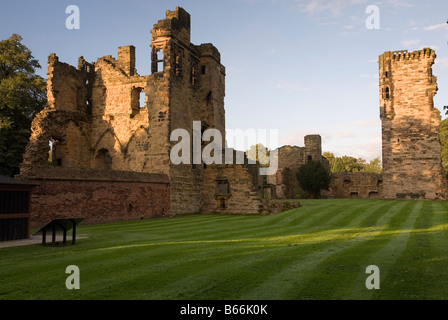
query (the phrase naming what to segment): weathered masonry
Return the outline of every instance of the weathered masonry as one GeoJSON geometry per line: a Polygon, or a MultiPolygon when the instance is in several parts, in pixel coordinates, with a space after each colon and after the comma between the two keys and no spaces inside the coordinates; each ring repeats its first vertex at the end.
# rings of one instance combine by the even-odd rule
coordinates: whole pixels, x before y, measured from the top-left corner
{"type": "Polygon", "coordinates": [[[382,198],[393,199],[446,199],[447,183],[441,164],[441,147],[439,138],[440,112],[434,107],[433,98],[437,91],[437,79],[432,73],[432,68],[436,55],[432,49],[427,48],[413,52],[402,51],[386,52],[379,57],[380,97],[380,115],[382,122],[383,185],[382,190],[382,198]]]}
{"type": "MultiPolygon", "coordinates": [[[[32,133],[22,164],[20,178],[37,184],[32,201],[36,214],[32,219],[35,224],[45,222],[49,219],[71,215],[86,218],[85,222],[101,222],[191,213],[209,213],[214,212],[251,214],[270,213],[272,207],[262,199],[263,181],[257,173],[257,165],[242,164],[238,165],[173,164],[170,160],[170,149],[177,143],[170,140],[171,132],[176,129],[184,129],[192,134],[194,120],[201,123],[201,133],[210,128],[219,130],[225,143],[225,114],[224,107],[225,85],[225,67],[221,64],[220,53],[212,44],[193,45],[190,41],[190,15],[179,6],[175,11],[166,11],[166,19],[158,21],[151,31],[151,75],[141,76],[136,69],[135,46],[119,47],[117,59],[110,55],[102,57],[91,63],[80,57],[77,68],[60,61],[54,53],[48,58],[47,107],[33,120],[32,133]]],[[[202,149],[208,144],[202,143],[202,149]]]]}
{"type": "Polygon", "coordinates": [[[278,198],[283,199],[288,198],[290,199],[299,197],[301,189],[296,178],[296,173],[299,167],[305,164],[309,161],[322,161],[326,163],[326,159],[322,157],[322,140],[320,135],[307,135],[304,139],[305,147],[291,146],[287,145],[277,149],[278,161],[278,169],[275,175],[267,176],[267,184],[265,187],[265,195],[268,197],[278,198]]]}
{"type": "Polygon", "coordinates": [[[382,192],[382,187],[383,183],[381,174],[365,172],[356,172],[352,173],[338,172],[333,174],[333,176],[329,191],[324,194],[330,198],[352,198],[375,199],[381,198],[382,192]]]}

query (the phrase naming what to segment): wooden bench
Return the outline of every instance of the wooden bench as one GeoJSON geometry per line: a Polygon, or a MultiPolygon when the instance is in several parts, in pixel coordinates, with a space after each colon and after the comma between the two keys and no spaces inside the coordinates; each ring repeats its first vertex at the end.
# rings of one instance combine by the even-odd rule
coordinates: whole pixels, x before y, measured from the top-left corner
{"type": "Polygon", "coordinates": [[[42,244],[46,246],[46,240],[47,232],[52,232],[52,246],[55,246],[56,242],[56,235],[58,231],[63,231],[63,245],[66,245],[67,235],[67,231],[72,230],[72,245],[75,245],[76,241],[76,227],[80,222],[84,220],[83,218],[65,218],[63,219],[57,219],[53,220],[43,227],[36,232],[35,235],[42,234],[42,244]]]}

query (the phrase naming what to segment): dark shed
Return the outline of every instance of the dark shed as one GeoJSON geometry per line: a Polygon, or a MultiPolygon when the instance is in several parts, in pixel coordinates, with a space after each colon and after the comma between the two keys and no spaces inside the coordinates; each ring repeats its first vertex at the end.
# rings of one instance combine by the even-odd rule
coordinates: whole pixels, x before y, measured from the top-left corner
{"type": "Polygon", "coordinates": [[[24,239],[30,239],[30,210],[31,194],[32,190],[36,185],[28,183],[5,176],[0,176],[0,241],[4,241],[24,239]]]}

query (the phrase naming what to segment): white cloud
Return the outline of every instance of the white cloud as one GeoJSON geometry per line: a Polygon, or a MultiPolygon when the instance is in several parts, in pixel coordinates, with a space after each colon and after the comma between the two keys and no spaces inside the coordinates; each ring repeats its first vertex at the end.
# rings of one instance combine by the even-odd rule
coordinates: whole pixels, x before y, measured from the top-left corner
{"type": "Polygon", "coordinates": [[[448,57],[440,58],[438,56],[435,60],[434,69],[434,73],[441,74],[446,74],[448,71],[448,57]]]}
{"type": "Polygon", "coordinates": [[[294,0],[299,10],[305,12],[312,14],[323,12],[329,12],[336,16],[339,16],[345,8],[355,5],[363,4],[367,3],[367,0],[294,0]]]}
{"type": "Polygon", "coordinates": [[[446,23],[440,23],[442,24],[438,24],[430,26],[424,28],[425,31],[430,31],[442,29],[448,29],[448,24],[446,23]]]}
{"type": "Polygon", "coordinates": [[[420,40],[418,39],[414,39],[412,40],[406,40],[402,41],[402,45],[406,47],[414,47],[420,44],[420,40]]]}
{"type": "Polygon", "coordinates": [[[379,134],[375,137],[370,139],[365,139],[365,141],[360,143],[347,144],[345,140],[342,144],[335,144],[333,150],[327,150],[333,153],[337,156],[343,156],[345,155],[364,159],[368,161],[381,156],[382,144],[382,140],[379,134]]]}
{"type": "Polygon", "coordinates": [[[416,5],[409,0],[388,0],[385,2],[395,7],[413,7],[416,5]]]}

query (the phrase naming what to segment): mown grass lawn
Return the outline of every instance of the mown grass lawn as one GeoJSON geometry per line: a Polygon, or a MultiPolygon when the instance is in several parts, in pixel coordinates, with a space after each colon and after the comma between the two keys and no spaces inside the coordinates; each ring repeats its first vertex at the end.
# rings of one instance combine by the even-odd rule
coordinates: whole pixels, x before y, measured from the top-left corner
{"type": "Polygon", "coordinates": [[[0,249],[0,299],[77,299],[228,300],[274,299],[279,300],[308,299],[448,299],[448,202],[357,200],[302,200],[303,207],[273,216],[243,216],[199,215],[78,227],[78,233],[88,235],[88,239],[78,240],[77,246],[57,247],[44,247],[40,245],[0,249]],[[80,290],[67,290],[65,268],[74,264],[80,268],[80,290]],[[366,269],[370,264],[380,267],[380,290],[367,290],[365,283],[367,278],[366,269]]]}

